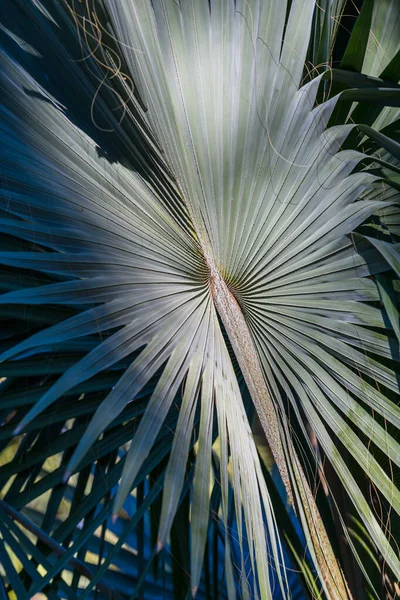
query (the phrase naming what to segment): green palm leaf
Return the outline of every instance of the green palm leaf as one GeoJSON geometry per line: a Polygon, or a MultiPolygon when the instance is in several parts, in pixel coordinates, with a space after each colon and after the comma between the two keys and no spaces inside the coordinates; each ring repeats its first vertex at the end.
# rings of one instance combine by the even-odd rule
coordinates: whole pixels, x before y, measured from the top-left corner
{"type": "MultiPolygon", "coordinates": [[[[4,268],[39,272],[39,285],[22,284],[0,296],[1,307],[47,305],[67,310],[43,316],[45,324],[5,340],[1,356],[6,377],[16,364],[43,364],[46,353],[63,352],[70,358],[46,387],[27,402],[6,394],[3,406],[24,406],[11,419],[13,434],[28,433],[41,418],[48,422],[66,397],[77,393],[76,407],[83,406],[91,387],[104,393],[84,409],[90,418],[75,424],[58,449],[63,452],[63,465],[47,478],[30,481],[37,496],[55,485],[65,485],[72,474],[109,453],[107,495],[119,480],[112,510],[118,514],[133,489],[168,456],[158,535],[158,550],[167,544],[183,492],[189,453],[196,440],[191,509],[191,592],[199,590],[207,538],[211,487],[220,486],[227,591],[230,598],[236,595],[229,522],[234,510],[238,533],[241,594],[270,599],[276,581],[285,596],[289,594],[278,522],[249,424],[246,404],[229,351],[233,351],[304,535],[324,593],[329,599],[351,596],[311,490],[302,447],[317,469],[322,465],[306,431],[309,425],[316,434],[320,450],[332,465],[362,523],[396,577],[400,577],[400,560],[363,492],[360,473],[379,489],[382,497],[400,516],[400,492],[382,465],[386,459],[400,469],[398,382],[399,343],[395,301],[382,296],[382,273],[398,271],[398,244],[363,234],[362,226],[375,215],[390,215],[398,198],[380,191],[379,176],[359,166],[367,156],[355,148],[341,149],[354,127],[345,123],[327,128],[340,96],[316,104],[321,76],[302,85],[304,65],[312,36],[317,54],[327,50],[337,28],[313,20],[315,0],[284,2],[205,0],[139,0],[132,2],[105,0],[98,6],[12,1],[10,10],[34,20],[48,38],[24,47],[22,30],[9,37],[8,17],[4,15],[6,43],[19,46],[2,54],[3,89],[0,122],[3,144],[0,155],[5,180],[0,229],[22,245],[0,254],[4,268]],[[54,98],[52,44],[68,63],[68,79],[78,78],[79,99],[66,87],[54,98]],[[49,58],[49,84],[35,72],[43,51],[49,58]],[[136,408],[134,430],[120,428],[130,410],[136,408]],[[77,100],[90,109],[92,121],[86,124],[77,100]],[[255,578],[252,591],[245,579],[247,561],[255,578]],[[119,461],[117,449],[130,439],[126,455],[119,461]],[[173,440],[163,432],[171,421],[175,431],[173,440]],[[274,583],[269,566],[270,555],[277,571],[274,583]],[[86,55],[76,60],[79,42],[86,55]],[[217,437],[218,452],[211,451],[217,437]]],[[[68,524],[56,535],[66,545],[80,515],[89,528],[102,521],[93,517],[97,494],[92,490],[81,509],[77,491],[68,524]]],[[[41,581],[25,566],[34,593],[48,584],[89,540],[83,534],[41,581]]],[[[348,97],[391,105],[397,101],[397,88],[365,87],[348,97]]],[[[372,62],[350,43],[347,55],[375,78],[384,68],[380,54],[372,62]]],[[[21,507],[28,492],[22,489],[22,475],[8,490],[7,501],[21,507]]],[[[397,143],[381,134],[370,135],[389,152],[397,143]]],[[[9,581],[16,591],[22,585],[13,569],[9,581]]],[[[379,21],[372,4],[367,21],[379,21]]],[[[341,2],[332,2],[328,9],[341,12],[341,2]]],[[[54,523],[50,507],[45,518],[54,523]]]]}

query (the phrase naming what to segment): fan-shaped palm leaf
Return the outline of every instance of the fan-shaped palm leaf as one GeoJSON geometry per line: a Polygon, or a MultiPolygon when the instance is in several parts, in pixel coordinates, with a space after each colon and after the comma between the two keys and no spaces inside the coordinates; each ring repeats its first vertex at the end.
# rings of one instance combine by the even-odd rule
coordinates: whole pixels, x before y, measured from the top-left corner
{"type": "MultiPolygon", "coordinates": [[[[74,473],[101,436],[149,385],[150,393],[127,454],[115,474],[122,477],[112,505],[117,513],[140,475],[176,400],[180,410],[165,476],[158,546],[166,544],[182,491],[195,418],[200,420],[193,485],[191,555],[192,593],[198,589],[206,543],[215,419],[219,441],[218,455],[225,540],[227,589],[232,598],[236,592],[228,536],[230,507],[235,509],[243,575],[245,537],[256,582],[252,593],[269,599],[272,587],[265,530],[283,593],[288,587],[279,565],[284,557],[273,507],[261,467],[227,344],[232,348],[300,523],[326,596],[343,599],[350,594],[323,525],[298,452],[302,443],[318,463],[305,427],[309,424],[381,554],[394,573],[400,576],[400,561],[361,490],[360,483],[342,454],[343,447],[399,515],[400,493],[369,446],[400,468],[400,445],[385,423],[399,428],[400,411],[394,399],[398,391],[398,343],[379,304],[382,290],[373,277],[397,266],[397,245],[352,232],[378,211],[390,211],[394,200],[377,193],[367,195],[379,178],[365,170],[354,171],[365,155],[354,149],[340,150],[353,126],[327,127],[339,97],[316,105],[319,76],[302,87],[303,67],[310,40],[314,0],[281,2],[207,0],[106,1],[98,6],[31,1],[12,3],[12,10],[34,20],[49,37],[25,48],[16,33],[10,43],[19,47],[2,55],[4,89],[0,117],[3,145],[0,151],[5,183],[0,230],[27,243],[0,256],[3,265],[45,273],[48,284],[13,290],[0,297],[2,305],[52,305],[71,310],[53,318],[58,321],[4,345],[4,365],[65,348],[75,351],[75,358],[20,419],[15,433],[24,432],[50,406],[104,371],[125,366],[107,394],[98,403],[63,472],[64,482],[74,473]],[[76,100],[66,88],[55,98],[51,43],[68,63],[68,81],[77,76],[82,105],[90,99],[94,124],[83,125],[76,100]],[[88,72],[68,54],[68,39],[81,36],[88,72]],[[35,72],[38,56],[49,55],[49,84],[35,72]],[[136,90],[130,94],[123,70],[128,72],[136,90]],[[300,446],[291,431],[302,437],[300,446]]],[[[242,596],[250,592],[242,575],[242,596]]]]}

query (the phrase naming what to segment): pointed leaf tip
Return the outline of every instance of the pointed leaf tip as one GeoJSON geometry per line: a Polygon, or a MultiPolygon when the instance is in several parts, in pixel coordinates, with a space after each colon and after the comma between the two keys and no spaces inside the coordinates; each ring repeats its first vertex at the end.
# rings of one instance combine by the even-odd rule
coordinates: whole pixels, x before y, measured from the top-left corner
{"type": "Polygon", "coordinates": [[[192,588],[191,593],[192,594],[192,598],[196,598],[195,597],[197,593],[198,589],[199,586],[194,586],[196,587],[192,588]]]}
{"type": "Polygon", "coordinates": [[[118,514],[113,514],[111,518],[111,521],[114,526],[118,518],[118,514]]]}
{"type": "Polygon", "coordinates": [[[157,542],[157,546],[156,550],[157,554],[163,549],[164,545],[159,539],[157,542]]]}

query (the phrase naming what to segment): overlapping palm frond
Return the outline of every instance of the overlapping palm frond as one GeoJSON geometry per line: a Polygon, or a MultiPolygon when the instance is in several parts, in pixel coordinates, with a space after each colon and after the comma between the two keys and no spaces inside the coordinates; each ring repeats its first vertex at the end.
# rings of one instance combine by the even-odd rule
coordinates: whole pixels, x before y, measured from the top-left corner
{"type": "MultiPolygon", "coordinates": [[[[320,75],[302,86],[306,56],[329,53],[337,26],[316,16],[314,0],[271,1],[191,0],[65,2],[9,0],[3,13],[2,95],[0,111],[2,186],[0,230],[4,233],[2,314],[26,319],[2,339],[2,367],[7,386],[0,400],[4,423],[4,439],[23,433],[14,461],[0,468],[1,481],[8,481],[2,510],[10,517],[33,499],[51,490],[41,529],[64,548],[53,561],[45,537],[26,551],[20,575],[10,566],[9,587],[27,597],[45,588],[54,594],[67,588],[60,574],[75,556],[84,561],[91,534],[112,515],[126,509],[132,489],[138,498],[132,527],[138,527],[147,506],[158,505],[157,542],[148,561],[137,566],[144,581],[159,550],[174,539],[174,519],[190,496],[190,593],[201,595],[209,586],[202,562],[210,542],[209,514],[214,509],[224,553],[224,577],[214,568],[214,596],[270,598],[276,587],[286,597],[290,592],[285,568],[284,528],[272,487],[262,468],[249,423],[249,391],[309,547],[308,560],[327,598],[346,598],[351,595],[329,539],[332,517],[323,524],[319,510],[330,511],[326,500],[313,497],[309,476],[322,469],[321,454],[330,462],[361,522],[394,575],[400,576],[399,554],[368,501],[364,479],[379,490],[379,497],[400,515],[400,492],[384,465],[400,468],[398,385],[399,335],[395,277],[398,258],[397,230],[388,225],[389,236],[375,235],[374,220],[396,220],[398,196],[382,189],[382,174],[367,156],[351,118],[369,105],[356,100],[397,102],[398,88],[364,86],[364,97],[349,91],[318,104],[320,75]],[[72,476],[71,505],[65,524],[56,524],[56,515],[72,476]],[[45,458],[53,453],[60,456],[55,472],[43,474],[45,458]],[[318,453],[307,432],[311,427],[318,441],[318,453]],[[155,485],[163,487],[162,502],[158,503],[155,485]],[[44,566],[46,575],[34,573],[36,564],[44,566]],[[229,533],[235,518],[237,542],[229,533]]],[[[386,45],[394,56],[360,60],[367,75],[377,76],[396,56],[391,32],[386,45]]],[[[89,597],[105,573],[112,560],[86,575],[93,580],[80,598],[89,597]]],[[[337,81],[347,81],[346,65],[361,58],[350,48],[337,81]]],[[[362,122],[376,130],[376,118],[387,119],[381,106],[362,122]]],[[[366,8],[362,19],[379,21],[379,14],[366,8]]],[[[391,154],[380,159],[397,169],[388,145],[379,144],[391,154]]],[[[4,529],[3,541],[9,548],[16,534],[4,529]]],[[[312,576],[304,565],[303,579],[314,593],[312,576]]],[[[341,12],[343,3],[332,2],[328,10],[341,12]]],[[[66,594],[78,589],[78,574],[66,594]]]]}

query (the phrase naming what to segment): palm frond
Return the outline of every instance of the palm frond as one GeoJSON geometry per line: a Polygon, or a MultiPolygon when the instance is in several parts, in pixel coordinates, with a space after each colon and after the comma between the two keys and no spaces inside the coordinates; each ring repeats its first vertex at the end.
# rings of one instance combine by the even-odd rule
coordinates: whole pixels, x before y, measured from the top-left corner
{"type": "MultiPolygon", "coordinates": [[[[203,557],[209,540],[209,512],[213,489],[219,489],[218,516],[225,557],[225,585],[228,596],[271,598],[275,584],[286,598],[290,585],[282,565],[286,557],[271,496],[250,428],[245,400],[229,352],[233,351],[303,531],[324,594],[331,599],[351,597],[310,486],[309,469],[322,471],[321,452],[333,467],[361,522],[396,577],[400,577],[400,559],[368,501],[362,478],[378,489],[381,498],[400,516],[400,491],[382,465],[400,468],[398,385],[399,337],[395,288],[387,288],[399,266],[396,230],[383,239],[367,230],[378,214],[383,222],[397,214],[398,195],[381,189],[382,173],[363,165],[374,156],[361,150],[359,130],[396,158],[397,142],[385,132],[374,131],[396,121],[398,87],[385,87],[369,78],[385,76],[398,51],[393,30],[383,29],[377,3],[366,2],[341,67],[363,68],[368,80],[319,104],[320,75],[303,84],[304,64],[310,53],[327,57],[337,28],[329,19],[344,3],[328,2],[325,23],[317,19],[314,0],[271,1],[175,0],[88,3],[7,0],[2,22],[1,162],[3,174],[0,227],[8,245],[0,255],[6,274],[21,270],[19,284],[6,277],[0,304],[5,316],[29,307],[28,327],[2,339],[2,368],[10,387],[0,401],[7,424],[3,440],[22,433],[19,463],[2,466],[4,480],[13,476],[3,507],[14,511],[58,485],[42,521],[66,550],[50,567],[45,550],[33,559],[46,568],[46,575],[38,579],[24,553],[22,577],[12,567],[9,581],[16,594],[34,593],[54,583],[76,554],[83,557],[92,532],[112,514],[125,509],[133,491],[161,468],[163,492],[157,543],[138,577],[134,595],[150,572],[157,551],[168,543],[180,503],[190,493],[191,594],[201,593],[203,557]],[[41,422],[53,430],[52,452],[63,454],[55,471],[41,477],[46,454],[36,436],[41,422]],[[55,516],[69,479],[79,473],[67,522],[55,528],[55,516]],[[375,27],[382,47],[371,60],[369,25],[375,27]],[[28,398],[17,382],[22,375],[37,377],[28,398]],[[234,514],[237,530],[236,548],[229,531],[234,514]],[[317,434],[318,452],[306,432],[309,427],[317,434]],[[68,548],[80,519],[85,527],[68,548]],[[349,120],[366,116],[358,131],[349,120]],[[66,71],[65,82],[59,82],[60,60],[66,71]],[[188,461],[192,451],[196,463],[188,475],[188,461]],[[35,471],[26,475],[33,455],[35,471]]],[[[99,568],[84,597],[100,582],[108,567],[99,568]]],[[[9,546],[16,534],[5,528],[4,543],[9,546]]],[[[154,502],[151,489],[145,502],[154,502]]]]}

